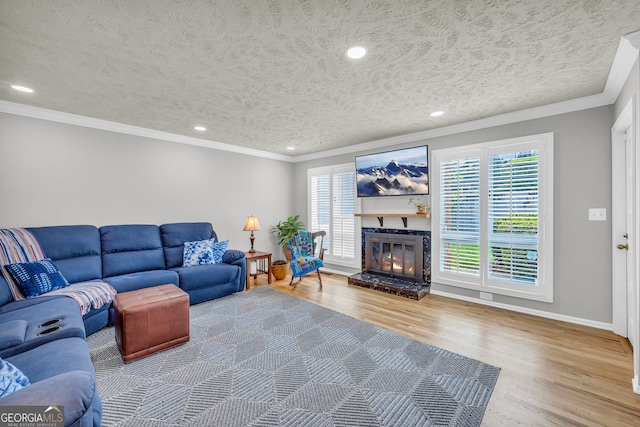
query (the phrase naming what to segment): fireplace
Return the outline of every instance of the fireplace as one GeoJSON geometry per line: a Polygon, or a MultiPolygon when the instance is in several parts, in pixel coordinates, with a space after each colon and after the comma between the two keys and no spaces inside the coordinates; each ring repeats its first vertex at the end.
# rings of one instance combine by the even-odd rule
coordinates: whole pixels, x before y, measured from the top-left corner
{"type": "Polygon", "coordinates": [[[395,278],[402,278],[410,281],[419,282],[424,281],[423,274],[423,236],[419,235],[404,235],[374,232],[367,232],[364,239],[365,243],[364,272],[375,274],[379,274],[395,278]]]}
{"type": "Polygon", "coordinates": [[[429,293],[430,287],[430,232],[421,230],[366,228],[362,230],[362,272],[349,277],[349,283],[355,285],[374,289],[414,299],[420,299],[429,293]]]}

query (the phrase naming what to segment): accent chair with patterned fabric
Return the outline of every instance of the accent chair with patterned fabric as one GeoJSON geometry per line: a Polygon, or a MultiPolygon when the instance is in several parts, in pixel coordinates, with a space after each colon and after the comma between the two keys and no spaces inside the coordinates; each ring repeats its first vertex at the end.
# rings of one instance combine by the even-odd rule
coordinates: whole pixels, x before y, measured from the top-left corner
{"type": "Polygon", "coordinates": [[[299,278],[298,283],[301,281],[303,276],[316,271],[321,288],[322,283],[319,269],[324,266],[323,262],[324,250],[322,246],[326,231],[321,231],[312,233],[302,229],[294,234],[288,243],[288,247],[292,249],[292,258],[290,265],[293,273],[289,285],[293,287],[295,278],[299,278]]]}

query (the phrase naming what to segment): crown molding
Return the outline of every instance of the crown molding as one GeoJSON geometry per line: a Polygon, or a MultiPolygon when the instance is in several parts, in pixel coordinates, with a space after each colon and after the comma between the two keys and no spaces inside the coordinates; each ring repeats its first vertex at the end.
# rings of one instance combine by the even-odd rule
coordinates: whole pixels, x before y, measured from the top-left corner
{"type": "Polygon", "coordinates": [[[585,97],[503,114],[490,117],[408,134],[382,139],[306,155],[295,156],[293,162],[299,162],[364,151],[373,149],[386,148],[393,145],[412,142],[498,126],[551,116],[567,113],[608,105],[614,102],[603,93],[585,97]]]}
{"type": "Polygon", "coordinates": [[[455,134],[530,120],[613,104],[617,99],[624,84],[628,77],[635,62],[639,58],[640,46],[640,31],[623,36],[620,40],[603,92],[599,94],[513,112],[476,120],[404,135],[392,137],[310,154],[293,157],[293,162],[300,162],[388,147],[393,145],[420,141],[426,139],[455,134]]]}
{"type": "Polygon", "coordinates": [[[229,144],[176,134],[135,126],[78,115],[0,100],[0,112],[73,125],[154,139],[208,148],[269,159],[292,162],[292,157],[269,152],[242,147],[229,144]]]}
{"type": "Polygon", "coordinates": [[[295,156],[287,156],[270,152],[247,148],[225,143],[186,136],[67,113],[0,100],[0,112],[126,134],[226,151],[258,157],[295,163],[376,149],[433,138],[509,124],[609,105],[615,102],[640,52],[640,31],[623,36],[620,40],[603,92],[599,94],[508,113],[438,128],[376,140],[310,154],[295,156]]]}
{"type": "Polygon", "coordinates": [[[615,102],[620,93],[624,84],[628,77],[635,62],[638,58],[638,54],[640,50],[640,31],[623,36],[620,40],[603,92],[608,99],[611,99],[611,103],[615,102]]]}

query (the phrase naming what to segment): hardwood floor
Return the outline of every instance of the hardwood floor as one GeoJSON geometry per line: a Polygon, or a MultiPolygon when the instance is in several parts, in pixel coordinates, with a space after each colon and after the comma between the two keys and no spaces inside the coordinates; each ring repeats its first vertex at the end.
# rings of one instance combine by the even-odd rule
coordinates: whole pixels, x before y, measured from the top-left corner
{"type": "Polygon", "coordinates": [[[288,287],[289,278],[267,284],[266,275],[251,280],[251,288],[267,286],[367,322],[375,324],[398,333],[496,366],[502,369],[483,420],[483,426],[640,426],[640,396],[632,392],[633,363],[631,349],[627,341],[611,332],[537,317],[433,295],[417,301],[348,285],[345,276],[323,274],[323,289],[320,289],[316,278],[308,276],[297,287],[288,287]]]}

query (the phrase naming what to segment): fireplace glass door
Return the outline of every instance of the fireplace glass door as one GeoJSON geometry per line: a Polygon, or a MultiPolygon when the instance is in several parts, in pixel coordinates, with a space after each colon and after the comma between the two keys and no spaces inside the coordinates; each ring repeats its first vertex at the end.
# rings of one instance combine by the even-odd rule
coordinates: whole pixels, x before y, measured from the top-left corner
{"type": "Polygon", "coordinates": [[[383,233],[365,233],[365,272],[380,274],[396,277],[406,278],[411,280],[422,281],[423,271],[422,236],[402,235],[383,233]]]}

